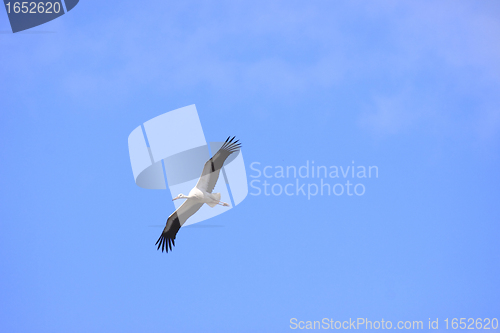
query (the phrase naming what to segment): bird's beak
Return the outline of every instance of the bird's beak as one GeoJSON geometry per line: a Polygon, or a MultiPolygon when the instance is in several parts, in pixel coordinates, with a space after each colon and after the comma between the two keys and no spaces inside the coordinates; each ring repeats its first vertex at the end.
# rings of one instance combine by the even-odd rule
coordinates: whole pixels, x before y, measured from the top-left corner
{"type": "Polygon", "coordinates": [[[172,201],[179,199],[179,196],[178,196],[174,198],[173,197],[172,201]]]}

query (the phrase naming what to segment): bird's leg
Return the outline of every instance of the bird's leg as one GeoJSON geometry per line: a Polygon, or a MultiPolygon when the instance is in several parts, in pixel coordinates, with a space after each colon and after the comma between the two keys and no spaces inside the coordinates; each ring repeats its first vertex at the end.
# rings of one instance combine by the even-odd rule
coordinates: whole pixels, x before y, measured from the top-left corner
{"type": "Polygon", "coordinates": [[[225,206],[231,206],[229,204],[221,201],[220,202],[219,200],[218,205],[225,206]]]}

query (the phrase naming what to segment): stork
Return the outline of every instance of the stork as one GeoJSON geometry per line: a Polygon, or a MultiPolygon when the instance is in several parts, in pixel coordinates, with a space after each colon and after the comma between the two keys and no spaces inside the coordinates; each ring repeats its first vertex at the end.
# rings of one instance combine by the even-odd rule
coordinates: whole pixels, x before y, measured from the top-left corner
{"type": "Polygon", "coordinates": [[[221,201],[221,193],[212,193],[218,179],[220,171],[226,159],[234,152],[240,150],[241,144],[237,140],[233,142],[234,136],[232,138],[228,137],[222,146],[214,156],[205,163],[202,173],[195,187],[191,190],[187,196],[181,193],[172,200],[184,199],[186,200],[180,207],[171,214],[167,220],[166,225],[161,235],[155,245],[158,245],[157,251],[161,246],[162,252],[169,249],[172,250],[172,246],[175,246],[175,239],[179,230],[189,217],[193,216],[205,203],[213,208],[218,205],[225,206],[229,206],[229,204],[221,201]]]}

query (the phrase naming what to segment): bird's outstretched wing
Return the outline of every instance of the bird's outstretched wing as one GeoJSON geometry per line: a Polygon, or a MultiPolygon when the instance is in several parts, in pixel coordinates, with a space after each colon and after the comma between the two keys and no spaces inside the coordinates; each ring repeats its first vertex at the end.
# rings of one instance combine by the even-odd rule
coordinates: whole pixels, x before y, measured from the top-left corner
{"type": "Polygon", "coordinates": [[[232,141],[236,138],[233,135],[233,138],[228,137],[222,146],[214,156],[210,160],[206,162],[201,176],[196,186],[196,187],[209,193],[213,191],[219,177],[220,170],[222,167],[226,159],[234,152],[241,148],[241,144],[237,142],[240,140],[232,141]]]}
{"type": "Polygon", "coordinates": [[[169,249],[172,250],[172,246],[175,246],[175,240],[177,233],[181,227],[189,217],[196,213],[201,207],[204,203],[193,203],[188,199],[173,213],[172,213],[168,219],[165,227],[161,235],[157,241],[155,245],[159,245],[158,246],[157,250],[162,249],[162,253],[165,249],[167,253],[169,249]]]}

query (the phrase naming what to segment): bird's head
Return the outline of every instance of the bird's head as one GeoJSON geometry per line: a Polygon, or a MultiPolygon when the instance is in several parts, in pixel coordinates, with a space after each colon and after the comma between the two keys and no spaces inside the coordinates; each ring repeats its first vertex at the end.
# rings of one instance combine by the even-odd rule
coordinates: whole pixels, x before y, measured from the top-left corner
{"type": "Polygon", "coordinates": [[[171,200],[173,201],[179,199],[186,199],[187,197],[183,194],[182,193],[180,194],[176,197],[171,200]]]}

